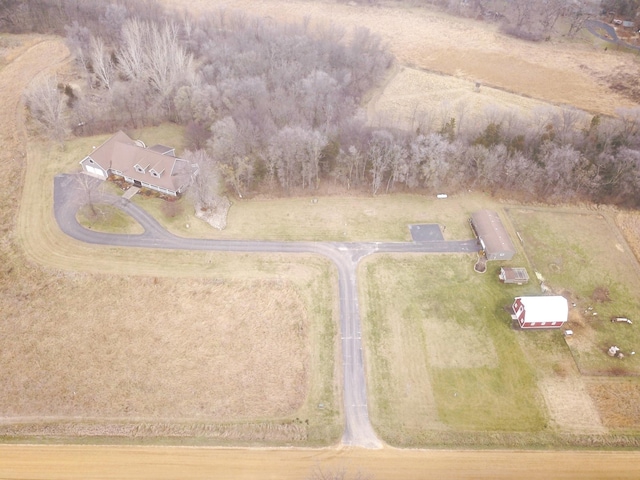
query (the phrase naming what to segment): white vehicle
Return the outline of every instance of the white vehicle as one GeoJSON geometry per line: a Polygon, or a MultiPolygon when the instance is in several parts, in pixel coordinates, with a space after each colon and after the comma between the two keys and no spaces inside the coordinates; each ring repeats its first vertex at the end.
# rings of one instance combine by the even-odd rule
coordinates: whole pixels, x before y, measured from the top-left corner
{"type": "Polygon", "coordinates": [[[614,317],[610,320],[614,323],[623,323],[632,324],[632,321],[629,319],[625,317],[614,317]]]}

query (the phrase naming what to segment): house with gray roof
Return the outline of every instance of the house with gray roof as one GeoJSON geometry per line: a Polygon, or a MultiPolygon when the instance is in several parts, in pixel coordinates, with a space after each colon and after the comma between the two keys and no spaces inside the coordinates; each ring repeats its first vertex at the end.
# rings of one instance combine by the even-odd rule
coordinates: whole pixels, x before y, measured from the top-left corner
{"type": "Polygon", "coordinates": [[[176,196],[184,192],[191,183],[193,178],[198,172],[198,166],[175,156],[175,149],[162,145],[157,145],[147,148],[142,141],[132,139],[123,132],[119,131],[88,155],[80,162],[84,172],[94,177],[105,180],[111,176],[120,176],[127,182],[137,187],[150,189],[167,195],[176,196]]]}

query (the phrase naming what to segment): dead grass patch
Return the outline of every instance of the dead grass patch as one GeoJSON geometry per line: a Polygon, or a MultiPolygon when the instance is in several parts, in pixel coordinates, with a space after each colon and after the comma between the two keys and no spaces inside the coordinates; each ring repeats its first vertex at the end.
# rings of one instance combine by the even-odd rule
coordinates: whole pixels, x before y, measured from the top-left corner
{"type": "Polygon", "coordinates": [[[588,383],[587,389],[593,400],[604,425],[610,428],[625,429],[637,428],[640,427],[640,383],[635,379],[631,380],[619,381],[600,381],[594,380],[588,383]]]}
{"type": "Polygon", "coordinates": [[[609,288],[602,286],[597,286],[592,293],[591,298],[594,302],[599,303],[603,303],[611,301],[609,288]]]}
{"type": "Polygon", "coordinates": [[[153,418],[205,418],[216,421],[289,416],[301,407],[307,395],[310,380],[309,337],[311,327],[305,305],[293,285],[286,282],[213,282],[205,280],[136,277],[129,278],[89,275],[76,275],[65,282],[51,281],[21,292],[14,308],[7,310],[1,331],[3,359],[1,373],[0,409],[5,417],[153,418]],[[55,297],[55,309],[50,307],[55,297]]]}
{"type": "Polygon", "coordinates": [[[616,224],[621,231],[625,239],[637,261],[640,262],[640,212],[634,211],[626,211],[622,212],[618,212],[615,217],[616,224]]]}
{"type": "Polygon", "coordinates": [[[564,432],[575,433],[603,434],[608,431],[603,426],[596,408],[592,399],[587,391],[583,382],[580,378],[574,376],[562,378],[546,378],[539,382],[539,387],[546,403],[552,424],[564,432]]]}

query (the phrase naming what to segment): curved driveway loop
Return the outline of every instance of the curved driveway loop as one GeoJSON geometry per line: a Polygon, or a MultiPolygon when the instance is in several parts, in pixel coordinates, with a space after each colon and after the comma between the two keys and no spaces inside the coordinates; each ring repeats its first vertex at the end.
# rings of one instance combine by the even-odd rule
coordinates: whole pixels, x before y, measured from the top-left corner
{"type": "Polygon", "coordinates": [[[311,253],[325,256],[337,266],[339,278],[340,316],[344,381],[343,391],[344,401],[345,429],[342,440],[343,444],[377,449],[382,446],[369,421],[358,302],[356,270],[359,260],[367,255],[380,252],[397,253],[411,252],[422,253],[468,253],[478,251],[477,241],[385,242],[287,242],[193,239],[178,237],[165,230],[145,211],[129,201],[113,195],[102,194],[93,200],[111,204],[127,213],[142,225],[145,233],[133,235],[101,233],[86,229],[77,222],[76,213],[79,207],[86,202],[82,200],[83,195],[78,194],[79,185],[72,175],[57,175],[54,180],[54,210],[56,220],[64,233],[78,240],[92,244],[127,247],[187,250],[275,253],[311,253]]]}

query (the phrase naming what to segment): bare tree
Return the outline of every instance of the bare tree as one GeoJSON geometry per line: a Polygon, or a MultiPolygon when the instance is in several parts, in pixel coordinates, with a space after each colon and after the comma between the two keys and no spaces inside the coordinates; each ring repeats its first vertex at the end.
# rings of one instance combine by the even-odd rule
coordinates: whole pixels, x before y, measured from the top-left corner
{"type": "Polygon", "coordinates": [[[69,26],[65,26],[66,38],[65,38],[67,46],[77,62],[81,65],[84,71],[88,73],[89,71],[90,56],[88,49],[91,39],[91,35],[90,30],[85,26],[81,26],[76,20],[69,26]]]}
{"type": "Polygon", "coordinates": [[[640,145],[640,107],[624,108],[616,108],[615,112],[618,118],[618,123],[620,126],[620,134],[624,143],[628,145],[640,145]]]}
{"type": "Polygon", "coordinates": [[[115,73],[115,68],[110,54],[107,50],[103,41],[100,37],[91,37],[90,56],[94,74],[102,86],[108,90],[110,89],[115,73]]]}
{"type": "Polygon", "coordinates": [[[25,103],[29,110],[33,118],[50,137],[61,142],[65,134],[65,129],[63,116],[64,108],[64,96],[59,90],[56,76],[48,76],[32,85],[27,91],[25,95],[25,103]]]}
{"type": "Polygon", "coordinates": [[[594,17],[594,13],[591,6],[587,2],[586,0],[576,0],[568,4],[565,11],[569,24],[569,29],[567,33],[567,37],[573,38],[584,26],[585,22],[589,19],[594,17]]]}
{"type": "Polygon", "coordinates": [[[373,195],[377,194],[382,184],[384,177],[389,169],[390,163],[390,157],[389,153],[395,144],[395,140],[391,133],[385,130],[378,130],[373,132],[368,144],[367,156],[370,167],[371,179],[371,191],[373,195]]]}
{"type": "Polygon", "coordinates": [[[219,173],[214,161],[204,150],[192,151],[187,150],[182,154],[183,159],[192,164],[197,164],[199,168],[198,173],[194,179],[188,193],[193,199],[196,206],[202,209],[213,208],[219,199],[220,181],[219,173]]]}
{"type": "Polygon", "coordinates": [[[79,173],[74,176],[74,182],[77,188],[76,190],[77,194],[77,200],[80,206],[88,206],[93,217],[96,218],[100,213],[96,207],[96,194],[101,181],[96,178],[94,178],[85,173],[79,173]]]}
{"type": "Polygon", "coordinates": [[[540,23],[545,33],[551,32],[558,20],[564,12],[567,2],[564,0],[544,0],[539,4],[538,11],[539,13],[540,23]]]}

